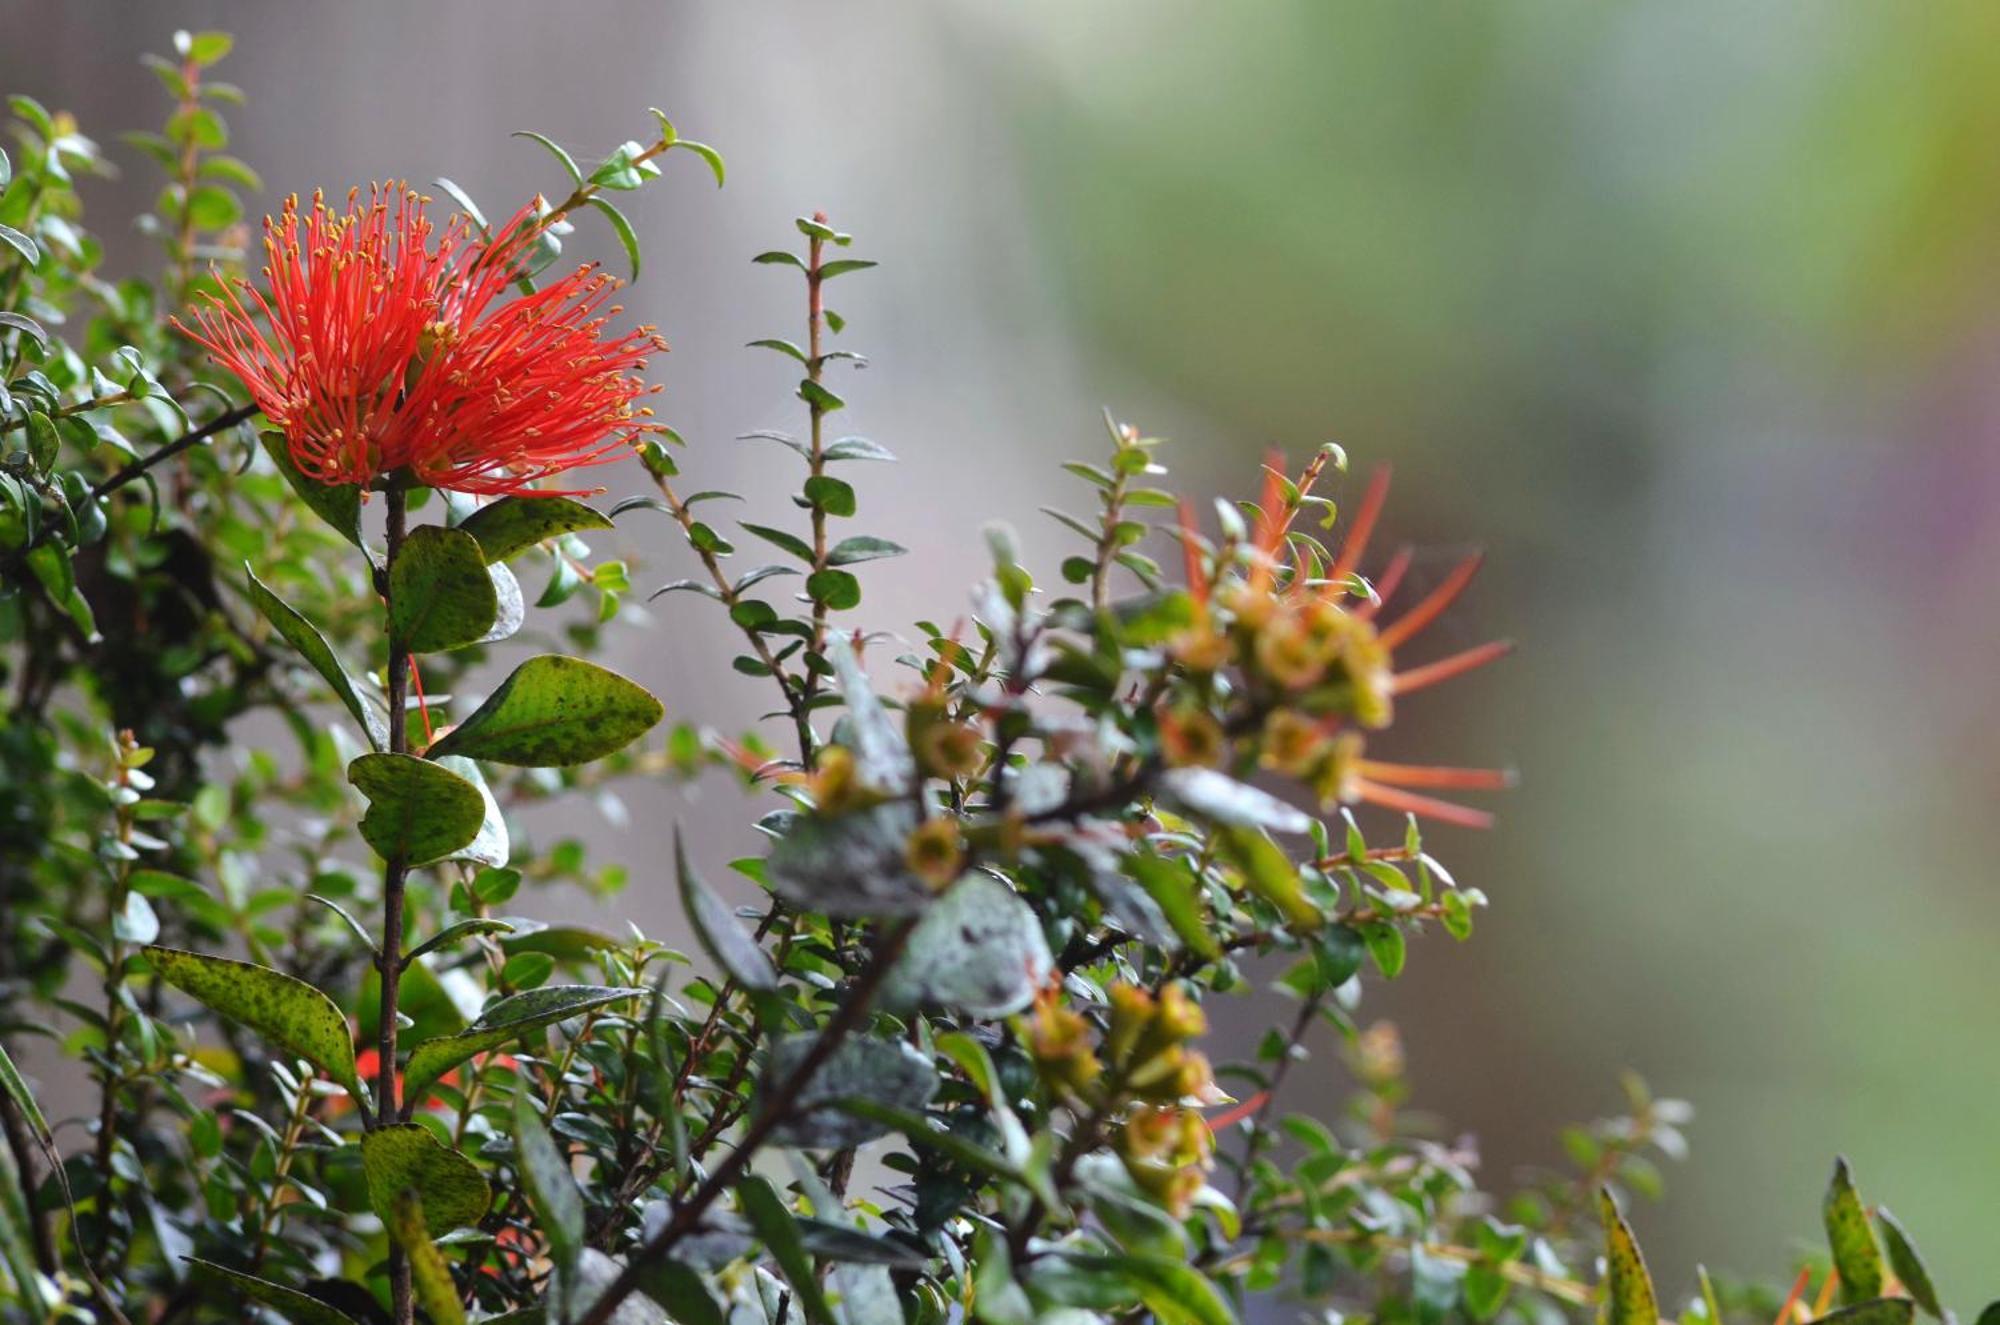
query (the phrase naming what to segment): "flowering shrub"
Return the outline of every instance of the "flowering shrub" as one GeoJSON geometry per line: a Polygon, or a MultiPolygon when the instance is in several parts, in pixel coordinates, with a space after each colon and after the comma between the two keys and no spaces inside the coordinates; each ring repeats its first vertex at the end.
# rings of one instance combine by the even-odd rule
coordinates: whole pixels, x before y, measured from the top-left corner
{"type": "MultiPolygon", "coordinates": [[[[1337,508],[1338,448],[1264,464],[1254,498],[1200,509],[1163,488],[1158,442],[1116,423],[1082,480],[1086,514],[1051,513],[1079,542],[1044,585],[1000,528],[970,616],[899,641],[862,616],[864,564],[905,550],[855,528],[875,441],[833,433],[846,331],[827,289],[872,265],[821,215],[796,222],[799,243],[755,256],[801,284],[802,337],[757,341],[796,372],[801,431],[757,438],[793,451],[795,523],[717,528],[681,439],[640,404],[652,331],[626,325],[608,274],[564,263],[571,227],[595,212],[639,266],[637,240],[613,201],[684,158],[723,163],[667,123],[587,169],[546,139],[560,186],[494,225],[452,184],[453,215],[401,184],[281,208],[254,259],[240,195],[259,181],[226,147],[221,34],[183,34],[156,70],[174,105],[164,133],[131,140],[164,170],[155,279],[106,281],[74,185],[106,160],[70,120],[18,96],[0,178],[0,625],[7,695],[0,850],[0,1320],[583,1323],[1072,1325],[1110,1319],[1226,1325],[1258,1294],[1391,1321],[1605,1319],[1651,1325],[1662,1311],[1622,1209],[1681,1147],[1687,1107],[1629,1084],[1630,1114],[1565,1134],[1577,1172],[1488,1191],[1470,1154],[1410,1120],[1397,1032],[1363,1016],[1364,984],[1402,974],[1411,936],[1436,927],[1464,940],[1486,900],[1429,854],[1423,822],[1484,825],[1504,772],[1378,758],[1400,705],[1503,656],[1501,643],[1433,657],[1423,633],[1473,581],[1475,558],[1422,594],[1404,586],[1409,555],[1372,556],[1386,477],[1337,508]],[[678,891],[700,955],[564,924],[546,890],[565,883],[608,896],[627,880],[573,842],[524,841],[507,809],[623,778],[681,780],[718,770],[740,783],[769,851],[733,864],[760,904],[740,912],[678,858],[636,882],[678,891]],[[693,566],[665,608],[724,618],[776,704],[769,728],[733,737],[674,721],[644,685],[586,660],[607,630],[640,630],[622,563],[593,559],[587,535],[655,517],[693,566]],[[1280,1113],[1282,1083],[1307,1052],[1343,1054],[1356,1094],[1338,1117],[1280,1113]],[[1235,994],[1283,1011],[1245,1054],[1205,1038],[1211,1001],[1235,994]],[[55,1105],[21,1070],[59,1048],[89,1073],[87,1106],[55,1105]],[[573,654],[504,651],[530,613],[521,572],[544,582],[533,611],[557,609],[573,654]],[[593,507],[591,466],[637,464],[658,495],[593,507]],[[1399,816],[1371,839],[1351,810],[1399,816]],[[249,717],[290,741],[247,746],[249,717]]],[[[1830,1256],[1808,1259],[1789,1297],[1708,1279],[1679,1318],[1898,1325],[1943,1310],[1909,1237],[1837,1167],[1824,1212],[1830,1256]]]]}

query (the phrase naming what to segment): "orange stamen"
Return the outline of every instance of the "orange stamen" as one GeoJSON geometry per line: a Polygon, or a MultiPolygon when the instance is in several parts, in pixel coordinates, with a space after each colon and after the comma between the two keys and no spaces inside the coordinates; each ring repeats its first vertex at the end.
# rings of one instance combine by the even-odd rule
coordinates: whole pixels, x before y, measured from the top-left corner
{"type": "Polygon", "coordinates": [[[1470,790],[1502,790],[1514,785],[1515,777],[1511,770],[1459,767],[1397,764],[1364,759],[1357,762],[1358,772],[1365,778],[1391,786],[1470,790]]]}
{"type": "Polygon", "coordinates": [[[1360,562],[1386,499],[1391,475],[1391,469],[1385,465],[1374,470],[1347,532],[1328,578],[1337,582],[1353,571],[1360,562]]]}
{"type": "Polygon", "coordinates": [[[1381,630],[1379,641],[1383,647],[1392,649],[1414,637],[1440,615],[1463,591],[1477,572],[1483,560],[1483,554],[1475,553],[1453,569],[1442,584],[1407,614],[1381,630]]]}
{"type": "Polygon", "coordinates": [[[1183,553],[1185,574],[1189,592],[1197,603],[1207,604],[1211,587],[1203,566],[1199,543],[1200,536],[1191,504],[1186,498],[1179,501],[1179,530],[1183,553]]]}
{"type": "Polygon", "coordinates": [[[1510,654],[1515,646],[1512,641],[1501,640],[1487,643],[1434,662],[1395,674],[1391,679],[1391,692],[1399,696],[1437,685],[1479,668],[1510,654]]]}
{"type": "Polygon", "coordinates": [[[1204,1119],[1211,1133],[1216,1133],[1254,1114],[1261,1109],[1269,1097],[1269,1092],[1260,1090],[1248,1098],[1238,1103],[1219,1115],[1204,1119]]]}
{"type": "Polygon", "coordinates": [[[1786,1299],[1773,1325],[1786,1325],[1793,1314],[1809,1283],[1810,1269],[1802,1269],[1790,1293],[1786,1299]]]}
{"type": "Polygon", "coordinates": [[[1410,547],[1406,546],[1398,549],[1373,585],[1374,597],[1357,605],[1353,610],[1355,616],[1363,620],[1371,620],[1386,604],[1399,586],[1411,563],[1412,553],[1410,547]]]}
{"type": "Polygon", "coordinates": [[[1404,791],[1365,779],[1358,779],[1355,784],[1358,800],[1458,826],[1482,829],[1491,827],[1495,818],[1489,813],[1438,799],[1404,791]]]}
{"type": "MultiPolygon", "coordinates": [[[[433,727],[424,693],[420,672],[416,657],[412,655],[407,658],[408,670],[414,692],[417,699],[424,732],[425,743],[427,747],[433,742],[433,727]]],[[[396,715],[393,720],[403,720],[403,715],[396,715]]]]}

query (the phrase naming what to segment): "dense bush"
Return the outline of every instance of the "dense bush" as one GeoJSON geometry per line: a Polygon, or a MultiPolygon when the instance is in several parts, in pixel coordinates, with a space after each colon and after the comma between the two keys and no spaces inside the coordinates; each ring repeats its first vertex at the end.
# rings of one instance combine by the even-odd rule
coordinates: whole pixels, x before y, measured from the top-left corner
{"type": "MultiPolygon", "coordinates": [[[[801,431],[752,439],[794,451],[790,527],[721,521],[727,494],[682,486],[683,442],[643,405],[650,330],[626,330],[606,277],[562,259],[574,223],[607,223],[637,273],[638,243],[612,200],[686,158],[724,175],[720,157],[667,124],[588,167],[548,141],[558,189],[494,223],[447,181],[457,216],[399,186],[285,206],[257,238],[243,220],[253,169],[226,154],[225,36],[185,33],[156,71],[173,106],[164,132],[128,139],[168,180],[144,227],[162,246],[153,279],[104,280],[78,188],[106,159],[69,119],[17,96],[0,187],[0,634],[6,687],[0,837],[0,1320],[581,1321],[1068,1324],[1121,1318],[1224,1325],[1256,1295],[1384,1321],[1607,1319],[1649,1325],[1660,1312],[1621,1208],[1681,1146],[1687,1107],[1630,1084],[1630,1115],[1564,1133],[1576,1170],[1501,1192],[1481,1187],[1474,1154],[1410,1120],[1396,1031],[1361,1016],[1364,982],[1401,974],[1412,935],[1468,937],[1485,899],[1427,853],[1420,822],[1484,823],[1485,814],[1436,793],[1499,789],[1499,771],[1385,762],[1368,747],[1417,693],[1501,657],[1502,644],[1424,659],[1422,632],[1472,580],[1475,558],[1420,594],[1402,584],[1409,557],[1368,555],[1387,486],[1378,475],[1336,511],[1337,447],[1265,465],[1254,497],[1201,511],[1162,488],[1157,442],[1117,423],[1089,464],[1060,582],[1041,587],[1002,528],[968,620],[916,624],[914,645],[860,629],[865,563],[905,550],[859,529],[864,476],[889,450],[833,428],[850,351],[828,287],[870,266],[823,216],[798,220],[796,245],[754,257],[801,286],[802,336],[756,342],[797,377],[801,431]],[[678,891],[702,956],[562,923],[558,887],[613,894],[628,877],[571,842],[524,841],[507,810],[633,778],[737,780],[770,850],[733,865],[764,900],[738,913],[680,859],[634,882],[678,891]],[[654,628],[628,608],[628,570],[585,542],[615,523],[686,544],[691,571],[658,610],[726,619],[775,705],[765,729],[731,738],[664,715],[644,686],[585,660],[608,631],[654,628]],[[1338,1118],[1280,1114],[1280,1085],[1307,1050],[1344,1055],[1355,1096],[1338,1118]],[[62,1118],[14,1066],[38,1035],[88,1070],[88,1115],[62,1118]],[[1203,1037],[1212,998],[1280,1004],[1274,1030],[1227,1058],[1203,1037]],[[593,508],[590,465],[639,464],[658,495],[593,508]],[[521,657],[508,638],[551,610],[571,653],[521,657]],[[1351,807],[1396,815],[1366,838],[1351,807]]],[[[1707,1280],[1680,1318],[1899,1324],[1942,1308],[1901,1226],[1863,1204],[1840,1166],[1824,1209],[1831,1255],[1805,1264],[1790,1297],[1707,1280]]]]}

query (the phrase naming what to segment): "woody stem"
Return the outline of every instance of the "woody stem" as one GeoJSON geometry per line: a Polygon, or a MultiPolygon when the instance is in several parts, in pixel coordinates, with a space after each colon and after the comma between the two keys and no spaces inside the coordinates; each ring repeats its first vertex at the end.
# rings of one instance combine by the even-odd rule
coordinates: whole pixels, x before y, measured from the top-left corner
{"type": "MultiPolygon", "coordinates": [[[[402,969],[403,921],[406,863],[401,857],[386,862],[382,894],[383,938],[376,957],[381,991],[377,1046],[376,1126],[385,1126],[400,1120],[396,1072],[399,988],[402,969]]],[[[402,483],[392,480],[386,495],[386,545],[382,584],[389,643],[386,683],[390,753],[408,754],[407,698],[410,655],[395,626],[390,597],[391,572],[407,533],[407,495],[402,483]]],[[[411,1325],[414,1315],[409,1265],[401,1247],[392,1238],[388,1260],[395,1325],[411,1325]]]]}

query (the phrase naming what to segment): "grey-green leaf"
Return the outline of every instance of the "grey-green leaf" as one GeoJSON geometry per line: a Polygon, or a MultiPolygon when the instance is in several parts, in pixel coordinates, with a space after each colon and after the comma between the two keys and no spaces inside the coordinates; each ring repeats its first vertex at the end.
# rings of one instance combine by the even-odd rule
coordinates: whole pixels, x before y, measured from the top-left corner
{"type": "Polygon", "coordinates": [[[1187,811],[1224,825],[1266,829],[1276,833],[1303,834],[1312,830],[1312,820],[1294,806],[1254,787],[1209,768],[1187,767],[1170,770],[1159,779],[1168,798],[1187,811]]]}
{"type": "Polygon", "coordinates": [[[362,1161],[372,1207],[386,1224],[393,1220],[396,1199],[405,1191],[414,1191],[422,1199],[425,1227],[433,1238],[457,1228],[476,1225],[486,1213],[491,1201],[491,1188],[473,1161],[437,1140],[425,1126],[413,1123],[381,1126],[361,1136],[362,1161]]]}
{"type": "Polygon", "coordinates": [[[447,755],[433,761],[476,787],[482,799],[483,815],[481,826],[472,841],[452,853],[452,858],[495,868],[506,867],[510,853],[510,838],[502,811],[475,762],[461,756],[447,755]]]}
{"type": "Polygon", "coordinates": [[[859,535],[843,539],[830,550],[827,557],[827,565],[838,566],[903,555],[908,551],[903,546],[890,540],[873,536],[859,535]]]}
{"type": "Polygon", "coordinates": [[[563,1284],[567,1285],[585,1241],[585,1209],[568,1161],[550,1135],[539,1114],[536,1096],[525,1091],[516,1094],[514,1128],[517,1168],[524,1189],[537,1218],[537,1226],[547,1238],[552,1260],[563,1284]]]}
{"type": "Polygon", "coordinates": [[[647,991],[636,988],[597,986],[545,986],[504,999],[489,1008],[464,1030],[452,1035],[424,1040],[415,1046],[405,1066],[405,1096],[413,1099],[453,1068],[479,1054],[503,1046],[523,1034],[609,1004],[644,995],[647,991]]]}
{"type": "Polygon", "coordinates": [[[270,624],[328,684],[350,713],[361,725],[372,746],[379,751],[387,746],[390,734],[387,719],[379,710],[365,701],[357,684],[317,628],[264,584],[246,562],[245,571],[248,581],[248,595],[252,603],[270,624]]]}
{"type": "Polygon", "coordinates": [[[415,867],[450,857],[475,843],[487,822],[487,802],[481,788],[437,762],[397,753],[375,753],[358,756],[348,767],[348,778],[371,803],[359,826],[362,835],[384,860],[415,867]]]}
{"type": "Polygon", "coordinates": [[[808,1321],[815,1325],[837,1325],[820,1290],[810,1257],[804,1247],[794,1216],[765,1178],[753,1175],[745,1179],[737,1189],[743,1213],[756,1230],[791,1285],[808,1321]]]}
{"type": "Polygon", "coordinates": [[[487,573],[480,543],[465,530],[423,525],[409,532],[390,569],[390,617],[392,630],[407,649],[417,653],[445,651],[479,642],[494,626],[500,612],[497,591],[487,573]]]}
{"type": "Polygon", "coordinates": [[[508,496],[480,508],[457,527],[477,541],[487,562],[505,562],[546,540],[585,530],[612,528],[612,522],[593,508],[569,498],[508,496]]]}
{"type": "Polygon", "coordinates": [[[1900,1223],[1885,1206],[1875,1212],[1890,1266],[1908,1294],[1924,1311],[1942,1322],[1946,1317],[1926,1264],[1900,1223]]]}
{"type": "Polygon", "coordinates": [[[1852,1306],[1881,1296],[1884,1278],[1882,1257],[1845,1158],[1837,1158],[1823,1203],[1823,1221],[1835,1270],[1840,1278],[1840,1300],[1852,1306]]]}
{"type": "Polygon", "coordinates": [[[805,816],[795,821],[767,858],[766,871],[771,888],[781,897],[806,909],[844,918],[912,915],[927,909],[935,900],[933,889],[909,869],[905,859],[906,836],[916,827],[916,817],[906,800],[828,818],[805,816]]]}
{"type": "Polygon", "coordinates": [[[187,1257],[188,1262],[199,1271],[222,1281],[250,1300],[271,1308],[296,1325],[357,1325],[351,1316],[319,1300],[297,1290],[199,1258],[187,1257]]]}
{"type": "MultiPolygon", "coordinates": [[[[920,1111],[935,1093],[938,1078],[927,1056],[900,1041],[853,1037],[842,1044],[814,1072],[797,1098],[797,1106],[772,1134],[777,1144],[832,1149],[857,1145],[886,1134],[888,1126],[842,1108],[838,1102],[847,1099],[869,1099],[907,1111],[920,1111]]],[[[818,1035],[803,1033],[778,1037],[772,1047],[767,1079],[773,1083],[787,1080],[805,1062],[818,1035]]]]}
{"type": "Polygon", "coordinates": [[[156,946],[144,949],[150,962],[163,979],[221,1015],[247,1026],[283,1053],[311,1061],[358,1100],[365,1099],[356,1070],[353,1043],[345,1017],[331,999],[311,985],[277,971],[247,962],[156,946]]]}
{"type": "Polygon", "coordinates": [[[615,752],[654,727],[665,714],[660,702],[638,685],[612,671],[578,659],[557,655],[545,655],[523,662],[475,712],[432,747],[432,757],[455,754],[509,764],[540,767],[576,765],[615,752]]]}
{"type": "Polygon", "coordinates": [[[681,834],[676,828],[674,843],[677,876],[685,912],[700,944],[731,978],[746,989],[765,990],[776,988],[777,975],[767,954],[740,925],[729,909],[694,872],[688,860],[681,834]]]}
{"type": "Polygon", "coordinates": [[[883,987],[883,1000],[891,1009],[936,1004],[980,1018],[1001,1018],[1025,1008],[1049,976],[1054,963],[1036,914],[1006,883],[977,870],[960,878],[921,919],[883,987]]]}
{"type": "Polygon", "coordinates": [[[908,789],[916,768],[901,726],[891,718],[859,664],[848,640],[843,634],[832,639],[826,649],[848,711],[852,745],[856,759],[856,770],[865,784],[885,792],[900,793],[908,789]]]}

